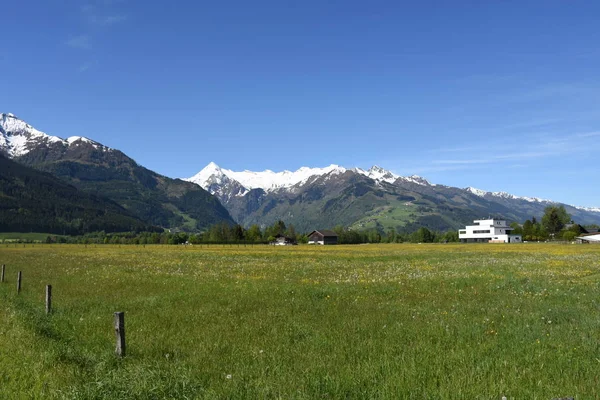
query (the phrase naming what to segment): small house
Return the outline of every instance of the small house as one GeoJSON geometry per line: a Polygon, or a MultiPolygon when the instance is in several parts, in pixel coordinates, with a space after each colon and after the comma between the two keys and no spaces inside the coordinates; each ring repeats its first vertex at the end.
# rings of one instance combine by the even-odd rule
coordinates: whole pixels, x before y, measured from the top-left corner
{"type": "Polygon", "coordinates": [[[297,244],[295,240],[293,239],[280,234],[278,234],[275,238],[275,240],[270,244],[277,245],[295,245],[297,244]]]}
{"type": "Polygon", "coordinates": [[[334,231],[328,230],[315,230],[308,235],[308,244],[313,244],[328,245],[337,244],[338,240],[338,235],[334,231]]]}

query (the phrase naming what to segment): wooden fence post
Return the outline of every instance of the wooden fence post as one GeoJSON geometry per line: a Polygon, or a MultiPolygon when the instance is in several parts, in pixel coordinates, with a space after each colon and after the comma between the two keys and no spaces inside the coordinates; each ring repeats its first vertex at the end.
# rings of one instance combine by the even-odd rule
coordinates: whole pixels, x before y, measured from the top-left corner
{"type": "Polygon", "coordinates": [[[1,274],[0,278],[0,282],[4,282],[5,280],[5,264],[2,264],[1,274]]]}
{"type": "Polygon", "coordinates": [[[22,270],[18,272],[17,283],[17,294],[19,294],[21,290],[22,270]]]}
{"type": "Polygon", "coordinates": [[[115,351],[118,356],[123,357],[126,355],[125,330],[124,316],[124,312],[114,312],[114,322],[116,338],[116,349],[115,351]]]}
{"type": "Polygon", "coordinates": [[[52,298],[52,286],[50,285],[46,285],[46,314],[50,314],[51,312],[52,304],[51,306],[52,298]]]}

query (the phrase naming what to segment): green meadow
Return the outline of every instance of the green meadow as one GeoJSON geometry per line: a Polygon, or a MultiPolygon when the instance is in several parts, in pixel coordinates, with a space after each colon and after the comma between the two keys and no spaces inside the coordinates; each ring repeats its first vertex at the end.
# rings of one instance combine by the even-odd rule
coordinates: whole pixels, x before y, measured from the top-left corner
{"type": "Polygon", "coordinates": [[[0,285],[0,399],[317,399],[501,399],[597,398],[600,391],[600,246],[537,244],[510,245],[408,244],[316,247],[230,246],[0,245],[0,264],[6,264],[6,281],[0,285]],[[114,311],[125,311],[127,354],[124,358],[115,357],[114,311]],[[44,285],[53,285],[53,313],[44,314],[44,285]],[[22,293],[16,294],[17,271],[23,272],[22,293]]]}

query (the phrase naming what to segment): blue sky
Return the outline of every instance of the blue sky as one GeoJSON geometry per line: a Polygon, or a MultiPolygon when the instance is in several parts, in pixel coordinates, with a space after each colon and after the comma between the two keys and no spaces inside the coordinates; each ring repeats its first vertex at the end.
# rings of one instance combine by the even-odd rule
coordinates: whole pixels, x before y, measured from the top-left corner
{"type": "Polygon", "coordinates": [[[121,150],[146,167],[171,177],[190,177],[211,161],[230,169],[279,170],[336,163],[347,167],[379,165],[402,175],[419,174],[436,183],[548,198],[576,205],[600,206],[598,181],[600,146],[600,33],[597,20],[600,3],[556,1],[301,1],[188,1],[166,2],[122,0],[71,1],[67,0],[22,1],[2,5],[0,68],[1,84],[0,111],[14,113],[41,130],[62,137],[82,135],[121,150]]]}

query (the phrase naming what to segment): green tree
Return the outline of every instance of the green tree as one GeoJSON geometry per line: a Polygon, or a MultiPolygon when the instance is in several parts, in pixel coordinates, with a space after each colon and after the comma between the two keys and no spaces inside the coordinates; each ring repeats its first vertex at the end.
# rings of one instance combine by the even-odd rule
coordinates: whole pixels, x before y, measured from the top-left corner
{"type": "Polygon", "coordinates": [[[388,243],[394,243],[396,242],[397,234],[396,229],[389,227],[386,233],[386,239],[388,243]]]}
{"type": "Polygon", "coordinates": [[[286,231],[286,225],[282,220],[278,220],[273,226],[273,232],[274,236],[279,235],[284,235],[286,231]]]}
{"type": "Polygon", "coordinates": [[[430,243],[434,242],[435,238],[435,236],[429,229],[425,227],[420,227],[413,235],[413,242],[422,243],[430,243]]]}
{"type": "Polygon", "coordinates": [[[572,224],[569,228],[564,230],[561,232],[561,236],[564,240],[568,241],[572,241],[573,240],[582,233],[580,226],[580,225],[576,224],[572,224]]]}
{"type": "Polygon", "coordinates": [[[559,206],[547,206],[544,211],[544,214],[542,218],[542,224],[546,231],[553,236],[562,230],[565,224],[569,223],[571,219],[570,215],[566,211],[563,205],[559,206]]]}
{"type": "Polygon", "coordinates": [[[232,232],[233,240],[238,242],[244,240],[245,235],[245,231],[243,227],[241,225],[237,224],[236,224],[233,229],[232,232]]]}
{"type": "Polygon", "coordinates": [[[246,237],[249,242],[258,242],[262,240],[262,233],[260,228],[258,225],[254,224],[254,225],[250,226],[248,230],[246,232],[246,237]]]}
{"type": "Polygon", "coordinates": [[[447,231],[441,238],[443,242],[458,242],[459,240],[458,232],[454,230],[450,231],[447,231]]]}
{"type": "Polygon", "coordinates": [[[573,241],[578,235],[578,234],[570,230],[566,230],[562,235],[562,238],[567,241],[573,241]]]}
{"type": "Polygon", "coordinates": [[[264,234],[265,237],[275,237],[278,235],[284,235],[286,231],[286,224],[281,220],[277,220],[273,225],[266,228],[264,234]]]}
{"type": "Polygon", "coordinates": [[[530,220],[526,220],[523,225],[523,229],[522,227],[523,233],[523,239],[526,240],[535,240],[533,239],[534,229],[534,225],[532,221],[530,220]]]}
{"type": "Polygon", "coordinates": [[[524,230],[522,226],[516,222],[514,222],[510,224],[511,228],[513,228],[512,233],[512,234],[519,235],[524,235],[524,230]]]}
{"type": "Polygon", "coordinates": [[[538,240],[538,241],[542,240],[546,240],[548,237],[548,233],[544,226],[540,223],[536,223],[533,228],[533,231],[532,240],[538,240]]]}
{"type": "Polygon", "coordinates": [[[290,238],[295,241],[297,240],[297,237],[298,235],[293,224],[290,224],[285,232],[285,236],[290,238]]]}

